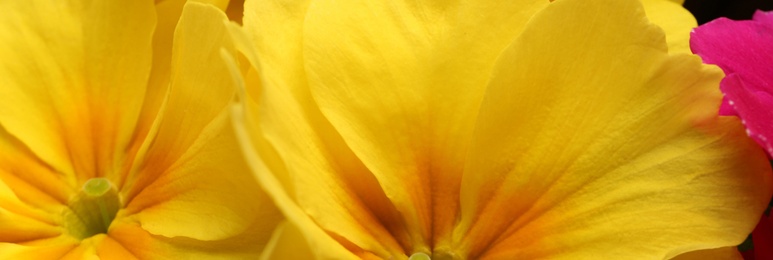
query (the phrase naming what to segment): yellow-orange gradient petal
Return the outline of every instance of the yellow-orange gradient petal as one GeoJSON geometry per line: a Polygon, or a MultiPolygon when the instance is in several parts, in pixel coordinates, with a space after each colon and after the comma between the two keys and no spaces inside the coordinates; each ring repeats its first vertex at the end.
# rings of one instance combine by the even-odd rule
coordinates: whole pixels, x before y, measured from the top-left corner
{"type": "MultiPolygon", "coordinates": [[[[359,259],[350,251],[358,251],[352,247],[349,251],[321,229],[313,219],[300,207],[295,198],[297,197],[288,172],[287,165],[283,162],[272,145],[267,142],[263,136],[257,121],[258,117],[255,113],[259,111],[256,104],[244,95],[241,95],[241,104],[234,105],[232,113],[236,132],[238,136],[245,156],[252,170],[255,174],[261,185],[283,213],[292,226],[296,226],[305,240],[292,241],[293,245],[312,252],[319,259],[359,259]]],[[[263,256],[282,258],[283,253],[291,253],[280,249],[287,245],[275,245],[279,243],[289,242],[285,237],[299,235],[294,233],[290,234],[283,234],[283,230],[278,229],[274,235],[263,256]]],[[[331,181],[325,179],[326,174],[315,178],[310,178],[306,181],[322,183],[331,181]]],[[[362,204],[351,204],[351,208],[362,207],[362,204]]],[[[319,191],[333,193],[335,189],[328,190],[320,189],[319,191]]],[[[340,195],[340,199],[351,199],[340,195]]],[[[347,235],[357,235],[357,233],[347,233],[347,235]]],[[[341,213],[331,211],[335,214],[341,215],[341,213]]],[[[342,222],[351,219],[346,217],[342,222]]],[[[365,221],[373,222],[372,218],[365,221]]],[[[377,207],[384,205],[373,205],[377,207]]],[[[318,171],[325,174],[325,171],[318,171]]],[[[326,214],[332,213],[329,210],[326,214]]]]}
{"type": "MultiPolygon", "coordinates": [[[[214,241],[204,241],[183,237],[168,237],[151,234],[129,218],[125,218],[114,224],[108,234],[118,245],[102,243],[102,248],[110,246],[120,246],[132,255],[140,259],[257,259],[260,255],[266,242],[256,243],[255,237],[270,237],[272,232],[259,222],[256,222],[240,234],[226,239],[214,241]]],[[[107,250],[102,254],[108,254],[107,250]]]]}
{"type": "Polygon", "coordinates": [[[306,241],[305,235],[294,225],[290,222],[282,222],[277,228],[272,237],[270,242],[268,243],[261,256],[261,259],[314,259],[316,254],[312,252],[306,241]]]}
{"type": "Polygon", "coordinates": [[[577,1],[564,0],[556,2],[532,19],[524,32],[501,56],[483,103],[462,186],[462,218],[454,236],[469,257],[522,259],[669,258],[687,251],[736,245],[741,243],[754,226],[771,195],[770,165],[762,151],[749,140],[737,119],[717,117],[716,113],[721,97],[717,87],[722,74],[718,69],[702,65],[699,58],[691,55],[668,55],[662,31],[646,21],[641,3],[631,0],[577,1]]]}
{"type": "MultiPolygon", "coordinates": [[[[389,203],[373,177],[356,158],[322,115],[311,97],[303,71],[301,37],[305,5],[299,2],[288,5],[270,1],[248,1],[246,5],[245,28],[251,38],[235,36],[244,40],[249,39],[253,42],[241,42],[242,49],[255,47],[259,55],[249,55],[260,75],[260,81],[255,80],[255,74],[247,74],[249,97],[260,103],[262,109],[272,111],[262,116],[255,105],[248,112],[261,121],[248,131],[262,135],[276,147],[276,151],[288,174],[274,172],[283,183],[291,197],[301,203],[303,210],[330,226],[335,226],[331,232],[338,233],[339,237],[351,240],[355,251],[372,251],[383,256],[402,251],[401,245],[391,237],[389,227],[403,233],[394,235],[403,238],[407,237],[394,209],[389,203]],[[384,237],[383,243],[372,237],[384,237]]],[[[329,248],[323,248],[316,252],[324,255],[329,248]]]]}
{"type": "Polygon", "coordinates": [[[670,259],[675,260],[743,260],[743,257],[736,246],[729,246],[731,247],[726,247],[711,249],[707,249],[695,251],[688,252],[677,256],[670,259]]]}
{"type": "Polygon", "coordinates": [[[182,237],[204,241],[225,240],[241,234],[258,222],[266,232],[248,238],[254,247],[262,247],[270,236],[270,231],[281,218],[271,202],[260,189],[242,157],[232,129],[227,106],[235,95],[234,81],[221,56],[221,49],[229,50],[233,49],[227,39],[225,24],[227,20],[222,12],[213,6],[190,1],[185,7],[176,31],[174,47],[171,86],[169,97],[162,109],[162,114],[145,153],[147,160],[141,162],[129,181],[131,189],[125,190],[129,202],[123,215],[132,215],[151,234],[169,237],[182,237]]]}
{"type": "MultiPolygon", "coordinates": [[[[659,176],[639,176],[652,171],[681,171],[685,169],[649,157],[704,163],[726,155],[739,153],[750,160],[747,166],[758,174],[770,171],[739,131],[737,122],[717,121],[710,112],[718,93],[705,90],[722,76],[718,71],[702,67],[695,57],[667,58],[667,45],[678,53],[683,38],[663,36],[661,29],[647,24],[641,4],[605,2],[576,9],[597,15],[569,14],[565,5],[581,5],[570,0],[557,1],[543,17],[531,23],[526,35],[518,36],[533,13],[545,7],[548,2],[529,1],[494,4],[486,2],[346,2],[321,0],[312,2],[246,1],[244,21],[246,36],[231,26],[237,45],[254,67],[246,73],[246,94],[241,97],[242,107],[235,110],[238,130],[250,162],[261,182],[319,257],[339,253],[339,248],[324,248],[334,240],[359,257],[405,257],[413,253],[433,251],[460,257],[511,256],[505,245],[542,238],[553,242],[555,234],[571,233],[556,227],[513,238],[514,231],[532,219],[513,217],[515,213],[533,214],[530,202],[548,205],[565,203],[564,191],[580,190],[585,185],[600,185],[586,178],[620,181],[620,171],[655,183],[659,176]],[[478,132],[473,136],[476,117],[496,58],[514,39],[518,40],[501,64],[489,95],[502,104],[487,104],[486,117],[478,120],[478,132]],[[573,184],[553,185],[563,169],[589,171],[573,184]],[[509,172],[519,168],[549,171],[514,177],[509,172]],[[651,122],[666,123],[669,134],[658,137],[651,122]],[[624,11],[611,16],[599,11],[604,4],[624,11]],[[689,157],[678,152],[693,148],[706,154],[689,157]],[[625,140],[627,134],[649,138],[651,134],[662,139],[625,140]],[[605,164],[599,157],[628,156],[605,164]],[[553,201],[535,201],[550,190],[553,201]],[[723,148],[717,143],[728,144],[740,142],[742,147],[723,148]],[[521,116],[521,111],[536,110],[542,113],[521,116]],[[525,197],[510,205],[514,193],[525,197]],[[581,150],[609,154],[580,154],[581,150]],[[656,170],[647,168],[647,163],[657,165],[656,170]],[[617,155],[619,149],[633,154],[617,155]],[[513,226],[507,219],[520,219],[513,226]],[[593,46],[588,52],[578,46],[593,46]],[[551,166],[562,162],[566,168],[551,166]],[[470,142],[477,150],[467,150],[470,142]],[[585,129],[566,129],[582,125],[585,129]],[[573,131],[583,134],[575,139],[573,131]],[[523,123],[506,119],[524,119],[523,123]]],[[[686,239],[684,248],[666,248],[656,242],[641,247],[666,256],[693,249],[716,247],[733,239],[697,245],[686,239]]],[[[717,172],[687,170],[687,176],[727,178],[729,169],[742,166],[737,156],[723,159],[717,172]]],[[[728,199],[759,201],[771,192],[757,189],[728,199]]],[[[648,12],[683,12],[678,6],[648,3],[648,12]]],[[[624,197],[645,194],[651,186],[635,185],[638,189],[617,194],[624,197]]],[[[735,182],[770,181],[755,175],[738,178],[735,182]]],[[[537,255],[554,253],[549,246],[560,247],[560,243],[534,249],[537,255]]],[[[689,23],[681,20],[670,32],[682,33],[689,23]]],[[[727,221],[742,230],[746,227],[742,217],[727,221]]],[[[705,210],[728,201],[704,201],[705,210]]],[[[595,207],[591,203],[569,209],[580,211],[595,207]]],[[[690,192],[674,195],[675,200],[694,195],[690,192]]],[[[745,213],[760,211],[756,204],[745,213]]],[[[600,221],[595,214],[585,221],[600,221]]],[[[675,180],[671,187],[685,186],[675,180]]],[[[566,201],[580,203],[570,196],[566,201]]],[[[718,192],[737,192],[730,188],[718,192]]]]}
{"type": "Polygon", "coordinates": [[[0,101],[0,124],[58,172],[66,174],[71,185],[76,186],[75,176],[85,179],[95,176],[114,174],[123,162],[126,147],[132,136],[142,103],[151,63],[151,40],[155,19],[153,3],[148,1],[3,1],[0,5],[4,13],[0,19],[0,40],[4,47],[0,49],[0,101]],[[122,25],[121,30],[116,29],[114,25],[122,25]]]}
{"type": "MultiPolygon", "coordinates": [[[[172,51],[175,30],[184,6],[188,0],[165,0],[156,2],[155,8],[158,20],[153,37],[153,58],[152,69],[139,122],[137,126],[137,133],[133,144],[135,145],[134,149],[139,149],[157,116],[160,108],[166,97],[171,75],[172,51]]],[[[226,6],[236,5],[237,3],[232,4],[228,1],[218,0],[190,0],[194,1],[213,4],[222,10],[226,6]]]]}
{"type": "MultiPolygon", "coordinates": [[[[403,246],[403,254],[428,250],[434,245],[443,244],[457,218],[459,184],[475,117],[489,76],[496,57],[519,32],[533,13],[547,5],[549,1],[425,1],[418,3],[410,1],[322,1],[311,1],[305,17],[303,32],[303,61],[308,77],[309,87],[322,112],[375,178],[386,196],[400,214],[404,226],[390,230],[403,246]],[[408,230],[407,239],[398,234],[408,230]]],[[[322,226],[334,232],[340,232],[322,216],[318,220],[322,226]]],[[[367,245],[351,241],[368,250],[367,245]]]]}
{"type": "Polygon", "coordinates": [[[48,212],[35,208],[31,207],[18,199],[17,197],[4,181],[0,181],[0,232],[0,243],[28,243],[34,241],[56,237],[62,234],[62,230],[56,223],[58,219],[48,212]]]}
{"type": "Polygon", "coordinates": [[[67,254],[70,250],[76,246],[76,244],[66,245],[54,247],[32,247],[13,244],[0,244],[0,256],[4,259],[29,259],[33,260],[54,259],[60,259],[67,254]]]}

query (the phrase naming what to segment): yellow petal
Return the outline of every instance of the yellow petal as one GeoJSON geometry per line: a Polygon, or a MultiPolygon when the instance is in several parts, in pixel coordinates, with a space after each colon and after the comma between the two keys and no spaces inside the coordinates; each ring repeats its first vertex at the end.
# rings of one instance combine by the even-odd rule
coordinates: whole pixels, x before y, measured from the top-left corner
{"type": "Polygon", "coordinates": [[[669,50],[670,53],[691,53],[689,43],[690,31],[697,26],[697,21],[690,12],[680,5],[684,1],[664,0],[642,0],[647,17],[650,21],[662,28],[665,32],[669,50]]]}
{"type": "MultiPolygon", "coordinates": [[[[239,235],[252,225],[258,223],[267,230],[272,230],[281,217],[271,201],[259,187],[240,154],[227,113],[212,122],[203,132],[200,138],[178,162],[135,197],[127,207],[130,212],[138,212],[136,217],[144,229],[153,234],[169,237],[183,236],[200,240],[220,240],[239,235]]],[[[249,238],[253,241],[251,247],[261,247],[270,236],[269,231],[249,238]]]]}
{"type": "Polygon", "coordinates": [[[95,247],[96,251],[96,255],[101,259],[125,259],[129,260],[134,259],[138,259],[138,257],[131,253],[128,249],[112,238],[104,235],[98,235],[97,238],[101,239],[95,247]]]}
{"type": "MultiPolygon", "coordinates": [[[[100,234],[83,240],[79,242],[77,246],[69,251],[68,253],[58,259],[65,260],[100,260],[100,256],[98,255],[97,248],[101,247],[108,238],[104,234],[100,234]]],[[[131,258],[122,258],[125,259],[133,259],[131,258]]],[[[117,256],[120,254],[114,254],[117,256]]]]}
{"type": "Polygon", "coordinates": [[[261,259],[267,260],[274,259],[314,259],[315,255],[305,242],[305,238],[302,232],[294,225],[288,222],[284,222],[276,228],[270,241],[264,250],[261,255],[261,259]]]}
{"type": "MultiPolygon", "coordinates": [[[[44,241],[61,236],[64,231],[59,227],[60,213],[65,209],[63,205],[67,199],[69,188],[51,169],[41,163],[26,147],[0,127],[0,171],[0,259],[28,259],[30,258],[10,257],[15,254],[25,254],[36,249],[25,247],[14,247],[3,243],[21,243],[30,244],[44,241]]],[[[41,249],[43,255],[52,254],[58,254],[59,250],[55,249],[41,249]]]]}
{"type": "MultiPolygon", "coordinates": [[[[116,220],[108,233],[109,238],[118,244],[103,244],[96,250],[105,249],[100,255],[106,255],[118,253],[114,251],[108,252],[106,247],[120,246],[134,256],[140,259],[257,259],[266,241],[258,241],[254,238],[258,237],[268,240],[274,227],[265,230],[265,226],[258,222],[251,226],[244,232],[236,236],[220,240],[203,241],[184,237],[169,237],[154,235],[145,230],[129,217],[116,220]]],[[[102,258],[106,260],[115,258],[102,258]]]]}
{"type": "MultiPolygon", "coordinates": [[[[170,92],[168,99],[162,109],[163,117],[158,121],[157,132],[150,141],[145,159],[133,173],[127,193],[127,214],[134,214],[143,227],[152,234],[170,237],[178,236],[201,240],[221,240],[242,234],[249,227],[258,221],[271,229],[279,220],[279,213],[257,185],[241,155],[231,127],[226,106],[233,97],[235,90],[229,71],[220,54],[221,49],[232,49],[225,30],[226,16],[214,6],[190,1],[185,7],[176,31],[170,92]]],[[[250,238],[253,247],[259,247],[269,238],[267,233],[262,236],[257,235],[250,238]]]]}
{"type": "Polygon", "coordinates": [[[22,202],[6,184],[6,183],[0,180],[0,232],[0,243],[10,243],[27,242],[55,237],[59,236],[62,232],[56,222],[55,215],[29,206],[22,202]]]}
{"type": "Polygon", "coordinates": [[[73,250],[78,247],[78,242],[68,236],[60,236],[46,241],[40,245],[23,245],[15,243],[0,243],[0,259],[31,259],[35,260],[56,259],[61,259],[73,250]]]}
{"type": "Polygon", "coordinates": [[[740,253],[737,247],[733,246],[726,247],[711,249],[707,249],[689,252],[679,255],[670,259],[675,260],[740,260],[744,259],[740,253]]]}
{"type": "Polygon", "coordinates": [[[230,42],[226,36],[224,27],[225,15],[213,6],[191,1],[187,6],[176,29],[172,56],[171,83],[167,97],[148,139],[144,143],[138,158],[137,168],[133,169],[127,186],[131,188],[126,196],[129,200],[178,160],[191,146],[208,124],[223,111],[235,92],[231,79],[220,55],[220,48],[232,49],[230,42]]]}
{"type": "MultiPolygon", "coordinates": [[[[305,224],[321,223],[329,232],[336,233],[343,243],[351,244],[352,251],[369,252],[386,257],[392,254],[403,253],[398,241],[407,242],[407,234],[394,208],[389,202],[374,178],[356,158],[322,115],[312,98],[303,75],[301,35],[306,5],[300,1],[289,5],[271,1],[247,1],[246,6],[245,27],[251,38],[234,31],[237,44],[259,71],[259,76],[253,73],[247,75],[249,97],[245,97],[244,104],[252,117],[248,121],[255,121],[247,131],[262,140],[264,135],[276,147],[277,161],[265,160],[269,163],[284,162],[286,169],[280,172],[277,167],[272,167],[274,176],[282,181],[282,186],[293,200],[290,204],[298,203],[304,212],[308,212],[315,217],[314,222],[304,215],[305,224]],[[271,112],[257,118],[261,113],[256,106],[248,105],[259,101],[261,108],[271,112]],[[394,237],[390,235],[390,231],[395,231],[394,237]],[[375,215],[386,216],[380,219],[375,215]],[[253,80],[260,77],[261,81],[253,80]]],[[[332,250],[323,242],[314,252],[323,255],[332,250]]],[[[317,228],[318,233],[306,235],[313,237],[328,237],[317,228]]]]}
{"type": "MultiPolygon", "coordinates": [[[[156,1],[155,9],[157,18],[157,23],[154,32],[152,43],[153,52],[152,61],[152,70],[149,78],[140,116],[136,128],[136,138],[132,143],[131,151],[136,152],[140,147],[148,136],[150,130],[159,113],[159,110],[168,92],[171,70],[172,45],[174,33],[177,23],[182,12],[182,7],[187,0],[167,0],[163,1],[156,1]]],[[[122,186],[122,182],[115,185],[122,186]]]]}
{"type": "Polygon", "coordinates": [[[147,1],[3,1],[0,5],[5,14],[0,17],[0,42],[4,43],[0,51],[0,105],[0,122],[6,129],[29,147],[33,152],[59,172],[86,178],[98,175],[111,174],[122,161],[125,149],[132,136],[144,95],[151,62],[151,38],[155,19],[152,3],[147,1]]]}
{"type": "Polygon", "coordinates": [[[135,260],[139,258],[130,252],[123,246],[114,239],[104,234],[99,234],[80,241],[77,247],[72,249],[59,259],[66,260],[81,260],[118,259],[135,260]]]}
{"type": "MultiPolygon", "coordinates": [[[[295,196],[293,186],[289,184],[287,169],[273,148],[263,137],[261,132],[257,131],[256,115],[250,113],[257,111],[257,105],[242,95],[243,104],[233,106],[232,112],[236,132],[239,137],[243,152],[250,166],[261,185],[285,215],[290,223],[286,224],[297,228],[302,234],[305,241],[297,241],[303,249],[307,246],[317,259],[358,259],[357,257],[338,243],[316,224],[300,207],[298,203],[294,200],[295,196]]],[[[282,248],[286,245],[276,243],[284,243],[288,240],[284,238],[283,230],[278,228],[275,235],[280,237],[278,242],[275,238],[264,255],[270,256],[277,246],[282,248]]],[[[287,234],[287,236],[295,237],[296,234],[287,234]]],[[[337,209],[330,206],[331,211],[337,209]]],[[[320,180],[318,178],[310,181],[320,180]]]]}
{"type": "Polygon", "coordinates": [[[408,230],[412,230],[409,252],[445,242],[436,239],[446,238],[456,220],[458,209],[458,189],[473,123],[496,56],[516,37],[533,13],[547,5],[550,1],[426,1],[419,3],[408,1],[322,1],[311,3],[306,18],[303,37],[303,56],[311,90],[322,111],[353,151],[372,172],[397,210],[403,215],[408,230]]]}
{"type": "MultiPolygon", "coordinates": [[[[150,130],[162,104],[166,97],[167,92],[171,75],[171,64],[174,32],[185,4],[188,0],[165,0],[156,2],[157,23],[153,38],[153,62],[152,69],[139,122],[137,128],[137,135],[138,139],[133,142],[134,145],[133,150],[139,149],[145,138],[150,130]]],[[[210,3],[224,10],[227,4],[230,10],[231,4],[226,0],[190,0],[205,3],[210,3]]]]}
{"type": "Polygon", "coordinates": [[[523,34],[501,56],[482,106],[462,186],[462,218],[454,236],[468,256],[513,259],[669,258],[684,252],[739,244],[753,228],[771,195],[770,165],[762,151],[746,136],[738,119],[716,117],[721,96],[717,87],[722,74],[718,69],[701,65],[700,58],[690,55],[668,55],[662,31],[647,23],[641,6],[637,1],[621,0],[585,1],[564,0],[555,2],[532,19],[523,34]]]}
{"type": "Polygon", "coordinates": [[[27,204],[31,206],[55,212],[68,201],[72,188],[67,182],[70,176],[58,172],[39,158],[26,146],[0,126],[0,162],[0,183],[8,189],[2,192],[3,197],[9,198],[9,203],[18,204],[27,204]]]}

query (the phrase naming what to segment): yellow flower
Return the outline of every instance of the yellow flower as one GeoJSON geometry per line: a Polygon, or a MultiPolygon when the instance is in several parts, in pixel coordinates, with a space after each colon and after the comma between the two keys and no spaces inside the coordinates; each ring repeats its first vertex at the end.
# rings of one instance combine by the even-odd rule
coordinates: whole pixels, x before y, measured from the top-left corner
{"type": "Polygon", "coordinates": [[[686,11],[673,2],[624,0],[400,1],[319,0],[307,1],[246,1],[243,33],[232,25],[237,45],[255,68],[245,76],[246,94],[234,111],[239,136],[257,177],[288,219],[265,254],[280,259],[324,258],[445,259],[646,259],[670,258],[689,251],[738,245],[752,229],[770,197],[771,171],[764,154],[748,139],[737,119],[716,117],[721,95],[717,87],[722,74],[717,68],[703,65],[698,57],[684,53],[685,35],[695,23],[686,11]],[[647,21],[645,11],[668,31],[667,40],[661,28],[647,21]],[[305,238],[307,248],[297,244],[305,238]]]}
{"type": "Polygon", "coordinates": [[[163,8],[156,9],[152,1],[90,1],[68,0],[64,1],[0,1],[0,104],[0,259],[74,259],[98,257],[105,259],[150,259],[256,258],[281,216],[258,186],[242,158],[230,121],[227,106],[234,94],[233,82],[221,54],[221,48],[234,51],[226,32],[226,16],[215,7],[200,3],[187,3],[175,31],[168,30],[178,20],[163,17],[156,23],[157,12],[163,16],[163,8]],[[163,38],[175,42],[164,49],[163,38]]]}

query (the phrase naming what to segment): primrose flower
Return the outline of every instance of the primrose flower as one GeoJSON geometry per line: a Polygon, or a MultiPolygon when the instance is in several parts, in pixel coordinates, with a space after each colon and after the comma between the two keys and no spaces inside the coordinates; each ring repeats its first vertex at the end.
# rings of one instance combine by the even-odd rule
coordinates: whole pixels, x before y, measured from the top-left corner
{"type": "Polygon", "coordinates": [[[234,94],[234,83],[220,53],[234,51],[226,32],[226,15],[215,7],[201,3],[186,3],[175,32],[155,29],[173,27],[165,22],[177,23],[176,19],[156,19],[166,7],[155,8],[153,1],[4,1],[0,3],[3,14],[0,18],[0,155],[0,259],[77,259],[98,257],[104,259],[165,259],[256,258],[281,216],[259,187],[243,159],[230,123],[228,105],[234,94]],[[165,38],[175,41],[166,50],[160,40],[165,38]]]}
{"type": "MultiPolygon", "coordinates": [[[[700,26],[693,31],[690,43],[693,52],[702,57],[705,63],[715,64],[721,68],[727,76],[721,81],[721,90],[725,95],[719,112],[723,115],[732,115],[741,118],[747,129],[747,133],[762,147],[767,151],[769,157],[773,156],[773,69],[773,12],[756,11],[752,20],[746,21],[733,21],[726,18],[720,18],[700,26]]],[[[754,254],[756,259],[773,259],[773,230],[770,216],[762,216],[752,235],[754,246],[754,254]]]]}
{"type": "Polygon", "coordinates": [[[264,188],[289,220],[276,234],[274,246],[264,253],[277,259],[324,258],[339,259],[654,259],[675,257],[686,252],[736,246],[750,233],[771,194],[770,168],[763,152],[746,136],[739,119],[718,117],[720,69],[701,64],[700,58],[686,53],[686,35],[693,24],[668,24],[668,37],[645,17],[645,12],[689,13],[673,2],[624,0],[420,1],[374,1],[344,0],[284,1],[246,0],[243,30],[230,26],[236,44],[254,68],[244,74],[245,90],[234,110],[238,133],[249,161],[264,188]]]}

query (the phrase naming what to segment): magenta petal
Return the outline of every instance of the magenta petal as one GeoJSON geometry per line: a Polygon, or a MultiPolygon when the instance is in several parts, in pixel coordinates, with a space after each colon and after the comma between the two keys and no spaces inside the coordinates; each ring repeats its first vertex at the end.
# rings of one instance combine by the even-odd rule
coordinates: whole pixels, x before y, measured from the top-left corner
{"type": "Polygon", "coordinates": [[[725,96],[722,101],[719,112],[719,115],[728,116],[738,116],[737,112],[734,107],[730,104],[730,101],[727,96],[725,96]]]}
{"type": "Polygon", "coordinates": [[[767,25],[773,24],[773,11],[768,12],[764,12],[759,10],[757,11],[756,11],[753,17],[753,20],[759,22],[769,24],[767,25]]]}
{"type": "Polygon", "coordinates": [[[773,12],[758,12],[754,15],[754,20],[744,21],[737,21],[721,18],[700,26],[693,31],[690,42],[692,51],[703,58],[704,63],[717,64],[728,75],[721,81],[721,90],[726,95],[720,111],[720,115],[736,115],[742,119],[750,136],[754,139],[767,151],[769,155],[773,155],[773,105],[773,12]]]}
{"type": "Polygon", "coordinates": [[[773,136],[773,95],[770,89],[766,91],[754,88],[758,86],[743,80],[738,74],[730,74],[723,79],[722,83],[722,89],[725,93],[730,105],[741,119],[747,129],[747,133],[751,137],[767,151],[769,155],[773,155],[773,144],[771,143],[773,136]]]}

